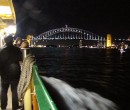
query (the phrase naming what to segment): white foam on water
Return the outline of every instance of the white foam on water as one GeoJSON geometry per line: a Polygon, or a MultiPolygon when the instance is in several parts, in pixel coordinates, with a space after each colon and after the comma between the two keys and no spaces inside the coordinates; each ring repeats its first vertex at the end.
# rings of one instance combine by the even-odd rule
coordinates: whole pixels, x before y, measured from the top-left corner
{"type": "Polygon", "coordinates": [[[105,98],[98,94],[94,92],[88,91],[85,89],[74,88],[65,82],[61,80],[51,77],[50,78],[46,77],[41,77],[57,90],[64,100],[69,109],[67,110],[118,110],[118,108],[116,104],[110,100],[106,98],[105,98]]]}

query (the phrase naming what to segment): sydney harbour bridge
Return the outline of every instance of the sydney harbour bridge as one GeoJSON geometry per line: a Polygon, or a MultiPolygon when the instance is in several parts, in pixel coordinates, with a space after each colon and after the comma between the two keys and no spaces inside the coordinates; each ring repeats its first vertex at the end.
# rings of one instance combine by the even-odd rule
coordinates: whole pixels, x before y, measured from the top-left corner
{"type": "Polygon", "coordinates": [[[106,39],[106,38],[93,33],[82,29],[77,28],[73,28],[69,27],[66,25],[65,27],[53,29],[45,32],[37,36],[34,36],[32,39],[32,43],[33,45],[48,46],[57,46],[61,47],[68,46],[93,46],[97,47],[95,46],[103,47],[105,45],[106,39]]]}

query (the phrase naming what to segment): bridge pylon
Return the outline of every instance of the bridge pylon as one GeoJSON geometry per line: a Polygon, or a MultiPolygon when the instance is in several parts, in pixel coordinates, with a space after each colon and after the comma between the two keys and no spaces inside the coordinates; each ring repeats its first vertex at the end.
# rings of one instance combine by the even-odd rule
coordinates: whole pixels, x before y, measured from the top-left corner
{"type": "Polygon", "coordinates": [[[107,48],[111,47],[112,43],[112,38],[111,34],[107,34],[107,35],[106,47],[109,47],[107,48]]]}

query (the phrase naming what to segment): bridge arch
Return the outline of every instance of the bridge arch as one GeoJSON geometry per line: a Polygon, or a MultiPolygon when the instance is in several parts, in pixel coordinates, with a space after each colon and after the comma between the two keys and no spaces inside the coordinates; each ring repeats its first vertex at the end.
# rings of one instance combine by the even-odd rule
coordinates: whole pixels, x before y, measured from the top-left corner
{"type": "Polygon", "coordinates": [[[81,29],[77,28],[73,28],[69,27],[66,25],[65,27],[53,29],[45,32],[37,36],[33,37],[33,40],[60,40],[58,39],[62,40],[71,39],[88,40],[93,40],[104,41],[106,40],[105,37],[100,36],[89,31],[88,31],[81,29]]]}

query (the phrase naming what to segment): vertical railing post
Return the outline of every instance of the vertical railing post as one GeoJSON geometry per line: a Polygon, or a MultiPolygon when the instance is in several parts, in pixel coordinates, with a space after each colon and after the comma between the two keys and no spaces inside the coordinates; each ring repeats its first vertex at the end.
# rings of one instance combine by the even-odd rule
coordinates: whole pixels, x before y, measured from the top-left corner
{"type": "Polygon", "coordinates": [[[30,48],[21,48],[23,57],[23,59],[27,57],[26,56],[30,53],[30,48]]]}

